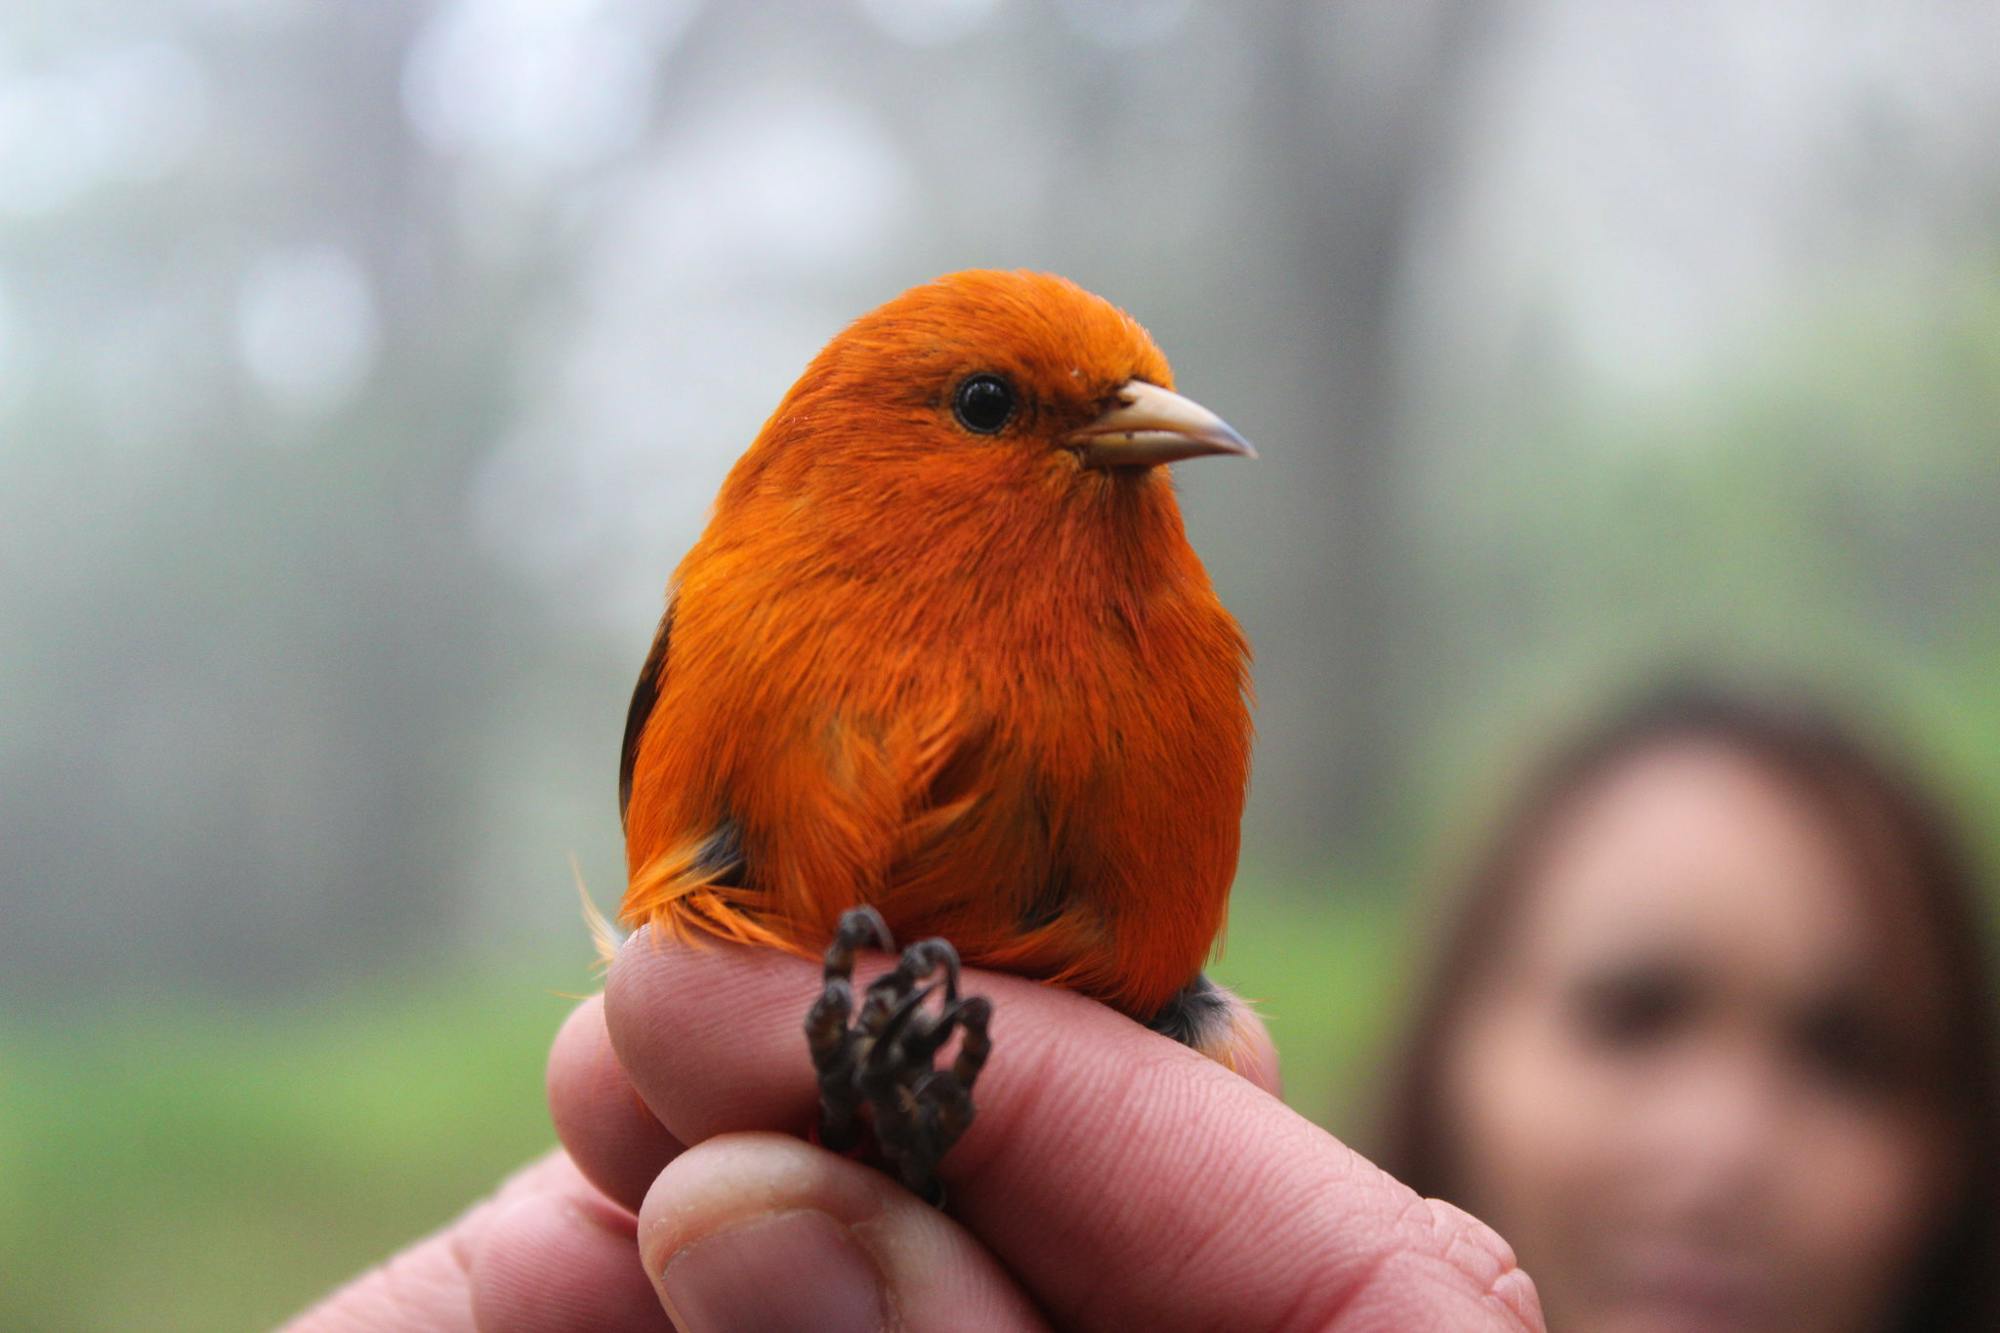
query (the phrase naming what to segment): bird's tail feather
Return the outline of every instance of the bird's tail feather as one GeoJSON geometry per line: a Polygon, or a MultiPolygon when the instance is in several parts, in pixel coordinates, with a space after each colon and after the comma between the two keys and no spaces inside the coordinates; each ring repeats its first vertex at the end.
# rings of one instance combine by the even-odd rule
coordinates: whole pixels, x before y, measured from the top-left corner
{"type": "Polygon", "coordinates": [[[601,972],[614,960],[624,940],[614,923],[598,907],[589,893],[576,857],[572,854],[570,859],[573,876],[579,896],[584,920],[596,956],[594,970],[601,972]]]}
{"type": "Polygon", "coordinates": [[[774,929],[757,909],[755,891],[718,882],[726,869],[715,866],[703,840],[693,840],[653,858],[632,875],[621,913],[621,921],[629,927],[651,925],[676,942],[689,943],[703,936],[812,956],[817,955],[796,942],[801,932],[774,929]]]}

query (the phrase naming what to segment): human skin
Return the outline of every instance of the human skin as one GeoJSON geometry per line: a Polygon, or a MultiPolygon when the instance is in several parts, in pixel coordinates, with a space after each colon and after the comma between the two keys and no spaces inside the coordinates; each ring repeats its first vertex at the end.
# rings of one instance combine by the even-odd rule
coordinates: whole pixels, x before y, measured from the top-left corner
{"type": "Polygon", "coordinates": [[[1810,1329],[1839,1333],[1884,1328],[1946,1204],[1956,1132],[1930,1100],[1920,1055],[1939,1026],[1909,924],[1870,906],[1871,894],[1821,814],[1754,761],[1714,741],[1667,743],[1627,760],[1580,795],[1528,866],[1510,932],[1495,947],[1444,1047],[1445,1111],[1464,1202],[1504,1231],[1536,1275],[1552,1322],[1580,1333],[1810,1329]]]}
{"type": "MultiPolygon", "coordinates": [[[[458,1245],[467,1319],[437,1327],[495,1329],[666,1328],[665,1308],[683,1329],[874,1328],[1238,1328],[1535,1330],[1543,1327],[1532,1284],[1500,1237],[1457,1208],[1421,1199],[1278,1101],[1268,1038],[1246,1072],[1238,1075],[1086,998],[1003,975],[968,973],[966,988],[994,999],[996,1053],[978,1087],[979,1118],[943,1164],[948,1210],[931,1209],[882,1174],[802,1141],[816,1114],[816,1089],[799,1030],[800,999],[817,991],[819,968],[787,954],[718,945],[678,946],[642,933],[624,946],[602,997],[582,1004],[558,1036],[548,1072],[552,1112],[568,1156],[539,1190],[520,1188],[458,1245]]],[[[343,1293],[299,1326],[314,1333],[365,1327],[416,1327],[422,1321],[342,1316],[343,1293]]]]}

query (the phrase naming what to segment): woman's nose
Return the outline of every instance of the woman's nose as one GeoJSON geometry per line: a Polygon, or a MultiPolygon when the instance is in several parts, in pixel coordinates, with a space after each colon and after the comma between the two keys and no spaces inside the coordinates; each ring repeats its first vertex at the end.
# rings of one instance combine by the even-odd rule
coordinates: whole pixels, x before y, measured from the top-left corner
{"type": "Polygon", "coordinates": [[[1777,1062],[1755,1042],[1718,1035],[1685,1052],[1663,1076],[1641,1113],[1639,1131],[1660,1195],[1678,1210],[1696,1213],[1741,1208],[1755,1201],[1780,1169],[1787,1150],[1785,1080],[1777,1062]]]}

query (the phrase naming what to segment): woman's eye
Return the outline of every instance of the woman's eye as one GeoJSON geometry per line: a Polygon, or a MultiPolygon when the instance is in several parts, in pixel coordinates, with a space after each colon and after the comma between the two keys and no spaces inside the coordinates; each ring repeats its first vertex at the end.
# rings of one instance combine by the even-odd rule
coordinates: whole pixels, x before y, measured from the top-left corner
{"type": "Polygon", "coordinates": [[[1614,1049],[1631,1049],[1648,1045],[1673,1034],[1694,1007],[1692,989],[1684,979],[1664,970],[1645,970],[1610,973],[1587,979],[1574,992],[1569,1004],[1574,1018],[1584,1036],[1595,1044],[1614,1049]]]}
{"type": "Polygon", "coordinates": [[[1880,1089],[1896,1084],[1902,1077],[1911,1052],[1901,1051],[1855,1001],[1820,1004],[1801,1014],[1793,1026],[1792,1045],[1806,1071],[1839,1086],[1861,1089],[1880,1089]]]}

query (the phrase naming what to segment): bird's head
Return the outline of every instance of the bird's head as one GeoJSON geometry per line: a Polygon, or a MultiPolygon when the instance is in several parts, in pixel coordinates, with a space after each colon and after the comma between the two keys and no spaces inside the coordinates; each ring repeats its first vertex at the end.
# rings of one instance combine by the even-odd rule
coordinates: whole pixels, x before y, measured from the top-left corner
{"type": "Polygon", "coordinates": [[[1167,495],[1160,465],[1207,454],[1255,457],[1252,447],[1216,414],[1175,392],[1168,362],[1143,328],[1119,308],[1059,276],[1029,272],[965,271],[914,288],[858,319],[830,342],[791,390],[730,482],[730,491],[827,498],[863,494],[936,506],[1032,494],[1052,499],[1141,488],[1167,495]]]}

